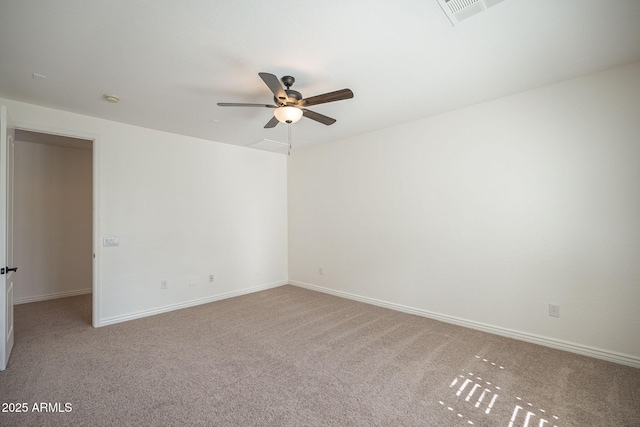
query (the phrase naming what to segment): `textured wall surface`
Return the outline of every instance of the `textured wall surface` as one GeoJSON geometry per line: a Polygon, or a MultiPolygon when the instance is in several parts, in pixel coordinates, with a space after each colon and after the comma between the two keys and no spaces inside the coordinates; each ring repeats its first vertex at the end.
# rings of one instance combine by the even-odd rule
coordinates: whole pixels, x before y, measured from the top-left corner
{"type": "Polygon", "coordinates": [[[203,302],[224,296],[285,283],[287,278],[287,223],[286,156],[157,131],[7,100],[0,100],[8,109],[16,127],[32,130],[96,140],[94,171],[94,189],[96,194],[97,226],[94,242],[98,305],[94,307],[94,324],[106,324],[203,302]],[[120,247],[101,247],[103,237],[120,237],[120,247]],[[161,289],[162,280],[167,280],[168,289],[161,289]],[[208,282],[209,274],[216,275],[213,283],[208,282]]]}
{"type": "Polygon", "coordinates": [[[633,356],[640,362],[640,262],[640,63],[625,66],[418,121],[302,151],[292,156],[289,166],[289,277],[292,281],[486,325],[633,356]],[[560,318],[548,317],[548,304],[560,305],[560,318]]]}

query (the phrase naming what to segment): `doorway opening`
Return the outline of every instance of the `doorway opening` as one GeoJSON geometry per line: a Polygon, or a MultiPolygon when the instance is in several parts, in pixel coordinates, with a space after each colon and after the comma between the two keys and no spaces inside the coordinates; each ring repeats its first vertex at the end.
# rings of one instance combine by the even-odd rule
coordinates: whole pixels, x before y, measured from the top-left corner
{"type": "MultiPolygon", "coordinates": [[[[14,259],[19,268],[14,290],[14,305],[91,294],[93,290],[94,274],[93,232],[94,228],[93,140],[70,137],[29,130],[15,129],[14,188],[14,259]]],[[[92,324],[92,319],[90,315],[86,322],[92,324]]]]}

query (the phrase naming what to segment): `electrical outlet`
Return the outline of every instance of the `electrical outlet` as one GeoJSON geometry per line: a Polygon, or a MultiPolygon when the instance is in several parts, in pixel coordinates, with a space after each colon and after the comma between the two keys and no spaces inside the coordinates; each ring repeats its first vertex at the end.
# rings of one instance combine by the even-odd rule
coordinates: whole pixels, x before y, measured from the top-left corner
{"type": "Polygon", "coordinates": [[[321,267],[319,267],[318,272],[319,275],[323,275],[323,268],[321,267]]]}
{"type": "Polygon", "coordinates": [[[560,317],[560,312],[559,307],[560,306],[556,305],[549,304],[549,316],[554,317],[560,317]]]}
{"type": "Polygon", "coordinates": [[[164,279],[166,280],[161,280],[161,289],[168,289],[169,285],[168,284],[168,280],[164,279]]]}
{"type": "Polygon", "coordinates": [[[194,277],[188,277],[188,286],[194,286],[196,285],[196,281],[194,277]]]}
{"type": "Polygon", "coordinates": [[[212,274],[210,275],[209,276],[209,282],[212,283],[214,282],[215,277],[216,276],[212,274]]]}

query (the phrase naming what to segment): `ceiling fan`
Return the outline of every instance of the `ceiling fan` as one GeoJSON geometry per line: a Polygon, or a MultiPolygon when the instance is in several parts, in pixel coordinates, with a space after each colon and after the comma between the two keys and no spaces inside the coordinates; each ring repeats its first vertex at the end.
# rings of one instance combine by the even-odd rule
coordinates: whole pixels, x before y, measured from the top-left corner
{"type": "Polygon", "coordinates": [[[303,98],[301,93],[290,88],[296,80],[291,76],[284,76],[281,80],[286,88],[285,90],[276,75],[260,71],[259,75],[274,95],[274,105],[270,104],[234,103],[218,103],[217,106],[228,107],[262,107],[274,109],[274,117],[263,128],[273,128],[280,122],[291,124],[297,122],[303,116],[329,126],[337,121],[332,118],[308,109],[305,107],[331,102],[353,98],[354,94],[350,89],[344,89],[307,98],[303,98]]]}

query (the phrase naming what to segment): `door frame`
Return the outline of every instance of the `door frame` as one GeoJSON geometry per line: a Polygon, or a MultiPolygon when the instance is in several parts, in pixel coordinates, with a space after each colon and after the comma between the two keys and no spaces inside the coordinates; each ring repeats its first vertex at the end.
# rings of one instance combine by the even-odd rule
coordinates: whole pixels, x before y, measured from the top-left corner
{"type": "Polygon", "coordinates": [[[100,282],[99,267],[100,253],[99,222],[100,212],[99,173],[100,135],[81,131],[66,129],[19,121],[14,120],[12,123],[15,130],[31,131],[65,137],[89,140],[92,141],[92,176],[93,180],[92,185],[92,202],[93,206],[92,221],[92,299],[92,325],[96,328],[100,326],[100,282]]]}

